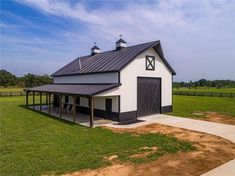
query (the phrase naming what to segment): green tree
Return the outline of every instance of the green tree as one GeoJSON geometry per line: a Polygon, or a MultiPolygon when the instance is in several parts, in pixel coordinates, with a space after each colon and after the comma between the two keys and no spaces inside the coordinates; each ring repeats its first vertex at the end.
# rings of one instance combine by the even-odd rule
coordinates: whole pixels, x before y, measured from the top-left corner
{"type": "Polygon", "coordinates": [[[17,80],[16,76],[7,71],[3,69],[1,69],[0,72],[0,86],[5,86],[3,87],[11,86],[15,86],[17,82],[17,80]]]}
{"type": "Polygon", "coordinates": [[[42,75],[42,76],[29,73],[27,74],[22,77],[21,78],[21,82],[24,82],[25,87],[31,87],[43,85],[52,83],[53,82],[52,78],[48,75],[42,75]]]}

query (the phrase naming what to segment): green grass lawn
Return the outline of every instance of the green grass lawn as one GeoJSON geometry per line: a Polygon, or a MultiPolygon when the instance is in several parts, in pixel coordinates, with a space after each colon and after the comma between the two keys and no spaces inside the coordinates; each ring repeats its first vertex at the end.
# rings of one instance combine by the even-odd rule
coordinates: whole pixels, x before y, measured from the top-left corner
{"type": "Polygon", "coordinates": [[[77,171],[84,169],[93,169],[111,164],[110,161],[104,160],[105,156],[118,155],[120,162],[126,162],[139,163],[153,160],[165,154],[174,153],[181,151],[186,151],[194,149],[190,142],[180,141],[173,137],[160,134],[147,134],[133,135],[129,133],[115,133],[109,130],[101,128],[88,128],[54,118],[50,116],[24,108],[24,97],[1,97],[0,102],[1,122],[0,120],[1,136],[1,155],[0,159],[1,175],[31,175],[54,174],[59,174],[77,171]],[[145,146],[151,147],[156,146],[159,148],[154,153],[143,158],[132,158],[131,155],[141,152],[140,149],[145,146]]]}
{"type": "Polygon", "coordinates": [[[168,114],[177,116],[190,117],[196,117],[193,112],[202,111],[207,111],[218,112],[218,113],[231,115],[235,117],[235,98],[217,97],[210,97],[190,96],[184,96],[174,95],[173,100],[173,112],[168,114]]]}
{"type": "Polygon", "coordinates": [[[235,88],[219,88],[221,89],[214,88],[198,87],[197,89],[193,88],[189,89],[190,88],[177,88],[179,89],[175,88],[172,90],[176,91],[188,91],[203,92],[216,92],[231,93],[235,93],[235,88]]]}

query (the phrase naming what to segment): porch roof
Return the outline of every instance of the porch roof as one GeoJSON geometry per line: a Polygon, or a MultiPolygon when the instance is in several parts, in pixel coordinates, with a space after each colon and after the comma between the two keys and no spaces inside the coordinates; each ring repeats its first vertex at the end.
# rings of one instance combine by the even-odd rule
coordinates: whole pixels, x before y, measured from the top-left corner
{"type": "Polygon", "coordinates": [[[52,93],[68,94],[84,96],[93,96],[106,91],[114,88],[120,86],[120,84],[49,84],[45,85],[31,88],[26,88],[25,91],[39,92],[52,93]]]}

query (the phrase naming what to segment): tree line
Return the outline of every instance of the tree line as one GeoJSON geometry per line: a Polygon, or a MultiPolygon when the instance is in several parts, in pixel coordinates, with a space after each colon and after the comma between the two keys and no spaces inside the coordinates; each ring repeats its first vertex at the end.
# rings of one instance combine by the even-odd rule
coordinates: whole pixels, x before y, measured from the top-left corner
{"type": "Polygon", "coordinates": [[[173,82],[173,87],[176,88],[185,87],[191,89],[189,88],[193,88],[197,89],[197,87],[205,87],[209,88],[211,87],[220,89],[221,88],[235,88],[235,81],[233,80],[211,80],[201,79],[197,81],[182,82],[184,81],[180,82],[173,82]]]}
{"type": "MultiPolygon", "coordinates": [[[[18,77],[6,70],[2,69],[0,71],[0,86],[3,87],[17,86],[18,87],[31,87],[43,85],[53,83],[53,79],[48,75],[46,74],[42,75],[38,75],[29,73],[21,77],[18,77]]],[[[190,88],[205,87],[211,87],[220,88],[224,87],[231,88],[235,88],[235,81],[233,80],[211,80],[201,79],[197,81],[182,82],[184,81],[178,82],[173,82],[173,87],[175,88],[186,87],[190,89],[190,88]]]]}
{"type": "Polygon", "coordinates": [[[50,76],[46,74],[42,75],[38,75],[29,73],[24,75],[25,76],[19,77],[18,77],[6,70],[2,69],[0,71],[0,86],[3,87],[8,87],[12,86],[21,87],[31,87],[38,86],[46,84],[49,84],[53,82],[53,80],[50,76]]]}

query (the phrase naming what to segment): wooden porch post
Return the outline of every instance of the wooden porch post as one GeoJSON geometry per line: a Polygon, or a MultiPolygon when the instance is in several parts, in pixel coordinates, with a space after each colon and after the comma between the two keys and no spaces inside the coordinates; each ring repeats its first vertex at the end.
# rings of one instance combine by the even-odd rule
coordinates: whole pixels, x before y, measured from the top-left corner
{"type": "Polygon", "coordinates": [[[50,100],[51,102],[51,93],[49,93],[48,98],[48,111],[50,115],[51,113],[51,107],[50,102],[51,104],[50,100]]]}
{"type": "Polygon", "coordinates": [[[94,102],[93,97],[91,97],[89,98],[90,102],[90,127],[93,127],[94,113],[94,102]]]}
{"type": "Polygon", "coordinates": [[[40,91],[40,111],[42,111],[42,93],[40,91]]]}
{"type": "Polygon", "coordinates": [[[48,105],[48,93],[46,93],[46,105],[48,105]]]}
{"type": "Polygon", "coordinates": [[[73,96],[73,121],[75,124],[76,120],[76,96],[73,96]]]}
{"type": "Polygon", "coordinates": [[[28,99],[29,91],[26,91],[26,107],[28,107],[28,99]]]}
{"type": "Polygon", "coordinates": [[[35,109],[35,92],[33,92],[33,109],[35,109]]]}
{"type": "Polygon", "coordinates": [[[59,117],[62,118],[62,95],[59,95],[59,117]]]}

